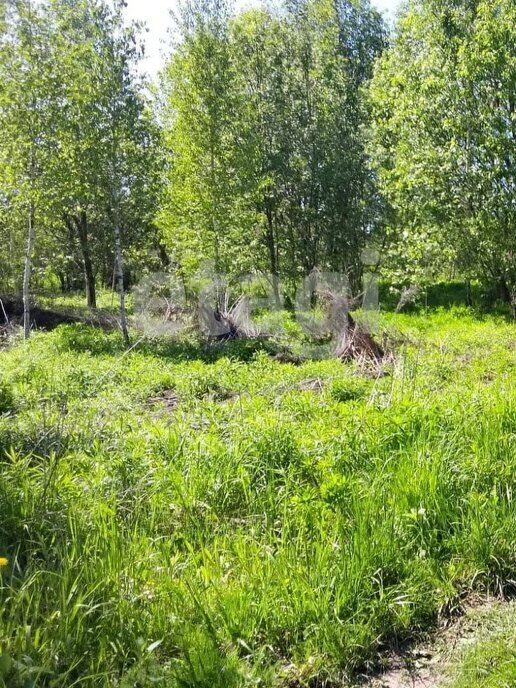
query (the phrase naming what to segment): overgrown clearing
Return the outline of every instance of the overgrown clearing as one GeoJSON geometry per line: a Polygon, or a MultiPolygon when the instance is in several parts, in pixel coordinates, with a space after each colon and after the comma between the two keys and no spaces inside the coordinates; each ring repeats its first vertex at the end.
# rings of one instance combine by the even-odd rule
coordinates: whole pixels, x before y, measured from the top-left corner
{"type": "MultiPolygon", "coordinates": [[[[1,675],[6,686],[152,686],[224,688],[251,686],[344,686],[352,675],[374,668],[382,653],[433,628],[437,621],[457,614],[469,590],[503,596],[514,592],[515,543],[516,335],[514,326],[496,317],[477,319],[464,310],[426,315],[383,315],[381,324],[408,335],[383,377],[374,380],[354,364],[322,359],[295,366],[274,361],[257,343],[233,342],[223,347],[197,348],[195,343],[143,343],[127,354],[118,334],[69,324],[0,352],[0,554],[11,561],[1,574],[1,675]]],[[[500,686],[513,684],[468,682],[457,685],[500,686]]]]}
{"type": "MultiPolygon", "coordinates": [[[[169,43],[159,74],[146,75],[145,47],[157,46],[158,13],[147,28],[130,17],[166,11],[166,0],[0,0],[0,688],[342,688],[393,677],[388,687],[404,688],[401,661],[458,619],[472,600],[496,599],[503,606],[516,592],[516,231],[516,1],[507,0],[402,0],[392,27],[376,8],[379,0],[252,0],[171,0],[169,43]]],[[[456,660],[455,688],[515,688],[514,637],[498,620],[493,631],[456,660]]],[[[431,676],[435,686],[451,677],[444,671],[431,676]]]]}

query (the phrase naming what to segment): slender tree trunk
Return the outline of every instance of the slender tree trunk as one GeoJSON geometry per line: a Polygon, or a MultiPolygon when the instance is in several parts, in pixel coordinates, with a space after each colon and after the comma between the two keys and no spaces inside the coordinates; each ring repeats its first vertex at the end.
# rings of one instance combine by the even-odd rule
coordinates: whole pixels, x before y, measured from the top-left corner
{"type": "Polygon", "coordinates": [[[57,274],[60,284],[60,289],[62,293],[66,293],[67,289],[66,276],[63,271],[58,271],[57,274]]]}
{"type": "Polygon", "coordinates": [[[79,215],[71,217],[66,215],[64,217],[64,221],[69,231],[70,237],[70,243],[75,244],[74,239],[77,235],[82,258],[83,270],[87,303],[88,307],[95,309],[97,307],[96,302],[96,286],[88,238],[88,228],[87,215],[85,211],[81,211],[79,215]]]}
{"type": "MultiPolygon", "coordinates": [[[[25,258],[22,290],[24,338],[28,340],[30,336],[30,283],[32,267],[32,261],[35,239],[35,204],[34,197],[36,173],[36,134],[34,130],[32,116],[29,120],[30,139],[29,166],[30,201],[29,204],[26,253],[25,258]]],[[[28,40],[29,38],[29,52],[31,73],[34,66],[32,24],[32,2],[29,0],[27,7],[28,11],[29,27],[28,40]]],[[[34,92],[32,92],[31,101],[31,107],[32,113],[36,113],[36,98],[34,92]]]]}
{"type": "Polygon", "coordinates": [[[161,241],[157,241],[157,253],[160,261],[163,268],[167,268],[171,263],[171,259],[167,253],[165,245],[161,241]]]}
{"type": "Polygon", "coordinates": [[[76,221],[77,230],[83,261],[86,294],[88,307],[94,309],[97,307],[96,300],[96,289],[95,280],[88,238],[88,224],[86,212],[82,211],[76,221]]]}
{"type": "Polygon", "coordinates": [[[471,282],[468,278],[466,281],[466,304],[468,307],[472,307],[473,305],[472,293],[471,282]]]}
{"type": "Polygon", "coordinates": [[[274,300],[276,308],[279,308],[281,304],[280,301],[279,285],[278,264],[273,220],[272,211],[266,204],[267,229],[266,236],[266,240],[269,256],[274,300]]]}
{"type": "Polygon", "coordinates": [[[216,218],[218,207],[216,192],[215,163],[213,136],[212,134],[210,145],[210,177],[212,201],[212,215],[211,219],[213,238],[215,271],[216,275],[220,273],[220,247],[217,218],[216,218]]]}
{"type": "Polygon", "coordinates": [[[117,212],[115,212],[114,232],[115,244],[116,279],[117,289],[119,294],[120,306],[120,324],[124,340],[126,346],[130,346],[130,340],[128,330],[125,301],[124,276],[124,271],[122,245],[121,228],[117,212]]]}
{"type": "Polygon", "coordinates": [[[34,206],[33,202],[31,201],[29,210],[28,221],[27,246],[24,265],[23,286],[23,312],[24,334],[25,339],[30,338],[30,281],[32,265],[32,257],[35,239],[34,206]]]}
{"type": "Polygon", "coordinates": [[[499,298],[505,303],[511,304],[511,292],[507,283],[507,281],[504,277],[500,277],[498,283],[498,290],[499,298]]]}

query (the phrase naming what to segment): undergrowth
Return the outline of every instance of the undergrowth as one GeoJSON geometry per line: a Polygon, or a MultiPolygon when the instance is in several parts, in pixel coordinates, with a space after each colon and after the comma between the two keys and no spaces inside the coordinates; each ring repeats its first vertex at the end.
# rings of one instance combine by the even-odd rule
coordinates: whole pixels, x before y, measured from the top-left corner
{"type": "Polygon", "coordinates": [[[144,342],[125,355],[118,333],[68,325],[0,352],[0,555],[10,561],[0,572],[0,679],[10,688],[92,686],[196,688],[340,686],[355,672],[373,666],[379,649],[411,638],[431,626],[456,597],[473,588],[507,595],[514,584],[515,544],[516,337],[514,327],[499,320],[458,312],[384,317],[383,325],[404,335],[386,375],[375,378],[353,365],[331,360],[308,361],[297,367],[272,360],[263,347],[240,343],[224,348],[199,347],[193,342],[144,342]]]}

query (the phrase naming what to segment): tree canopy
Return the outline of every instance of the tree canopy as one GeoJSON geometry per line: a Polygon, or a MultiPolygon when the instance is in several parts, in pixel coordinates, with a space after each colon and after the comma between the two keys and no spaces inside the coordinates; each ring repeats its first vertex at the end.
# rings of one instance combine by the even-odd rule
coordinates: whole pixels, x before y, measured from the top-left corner
{"type": "Polygon", "coordinates": [[[345,274],[355,292],[361,288],[364,250],[379,249],[379,269],[400,283],[453,274],[480,280],[497,295],[516,303],[515,157],[516,8],[512,0],[412,0],[400,13],[392,36],[367,0],[294,0],[237,11],[228,0],[186,0],[180,5],[171,53],[159,81],[152,88],[138,69],[142,54],[141,27],[126,21],[121,0],[8,0],[0,24],[0,237],[4,249],[0,257],[0,292],[23,290],[27,303],[30,290],[57,285],[63,290],[84,289],[88,306],[95,308],[97,285],[124,287],[146,272],[165,266],[189,282],[207,262],[234,280],[248,273],[266,275],[277,303],[314,269],[345,274]]]}
{"type": "Polygon", "coordinates": [[[217,269],[232,272],[259,268],[274,278],[296,278],[318,267],[345,271],[356,284],[360,274],[360,253],[374,229],[371,208],[372,183],[365,155],[363,130],[366,122],[363,87],[372,70],[373,60],[383,47],[384,31],[379,15],[365,2],[336,4],[327,0],[287,3],[280,11],[253,8],[234,17],[225,4],[183,6],[180,41],[164,74],[165,102],[164,131],[171,163],[167,185],[166,202],[160,214],[160,225],[179,267],[189,270],[207,257],[213,259],[217,269]]]}
{"type": "Polygon", "coordinates": [[[428,0],[412,3],[399,20],[392,47],[378,61],[370,89],[372,114],[371,149],[380,188],[389,206],[387,225],[390,236],[395,269],[413,274],[429,268],[437,272],[451,262],[465,275],[479,278],[499,288],[504,296],[516,297],[515,141],[516,129],[516,5],[510,0],[468,0],[456,1],[428,0]]]}

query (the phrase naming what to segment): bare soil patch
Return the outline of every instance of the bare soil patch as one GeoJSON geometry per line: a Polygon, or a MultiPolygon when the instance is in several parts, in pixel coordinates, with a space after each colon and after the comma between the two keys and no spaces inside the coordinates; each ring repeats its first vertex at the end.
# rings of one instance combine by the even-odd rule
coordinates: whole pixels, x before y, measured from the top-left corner
{"type": "Polygon", "coordinates": [[[363,688],[446,688],[450,680],[450,670],[460,654],[466,647],[481,640],[482,624],[478,621],[495,610],[501,611],[511,603],[493,598],[472,599],[465,603],[463,615],[446,624],[426,643],[417,644],[411,648],[397,652],[386,658],[386,668],[377,674],[366,678],[359,685],[363,688]]]}

